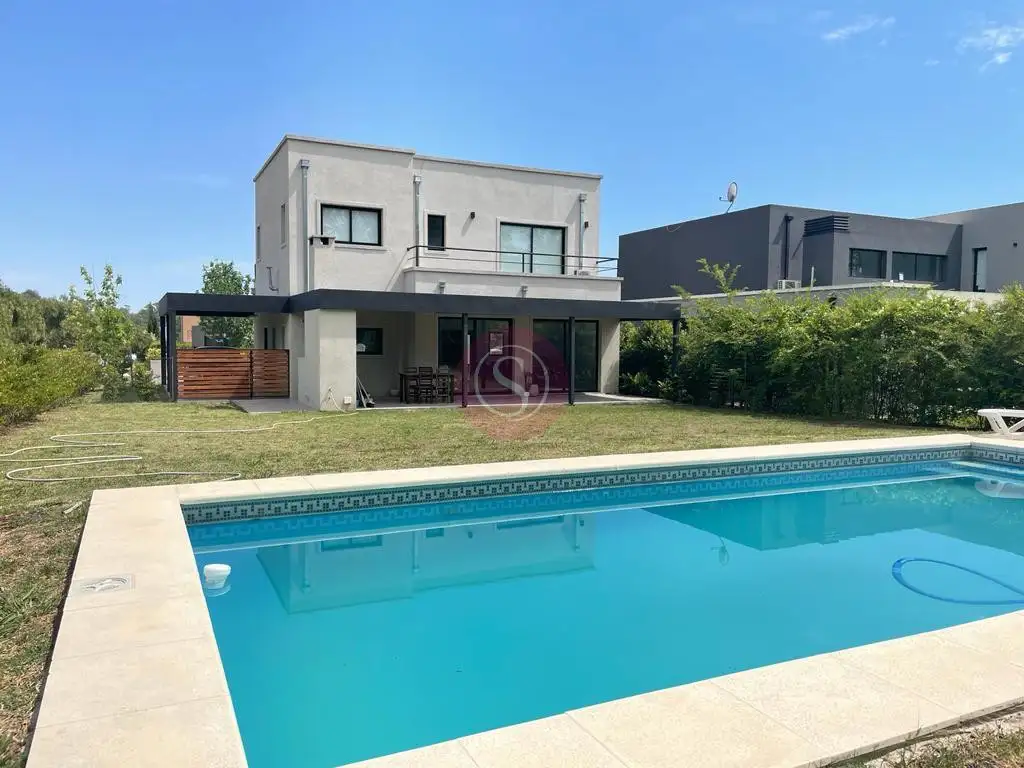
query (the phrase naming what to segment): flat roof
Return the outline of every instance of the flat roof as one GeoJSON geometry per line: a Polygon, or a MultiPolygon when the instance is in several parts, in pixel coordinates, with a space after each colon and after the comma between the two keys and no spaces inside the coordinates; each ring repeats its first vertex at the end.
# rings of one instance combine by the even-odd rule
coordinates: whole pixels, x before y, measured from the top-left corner
{"type": "Polygon", "coordinates": [[[158,311],[161,316],[173,312],[180,315],[231,316],[245,316],[260,313],[284,314],[318,310],[384,311],[451,315],[496,316],[572,317],[629,320],[673,319],[680,317],[679,306],[664,302],[642,301],[614,301],[423,293],[322,289],[289,296],[203,294],[199,293],[166,293],[158,303],[158,311]]]}
{"type": "Polygon", "coordinates": [[[422,161],[491,168],[578,178],[601,179],[603,175],[585,172],[577,172],[513,165],[418,154],[414,149],[400,148],[291,134],[285,134],[279,142],[253,178],[254,183],[286,143],[291,141],[394,153],[408,155],[422,161]]]}

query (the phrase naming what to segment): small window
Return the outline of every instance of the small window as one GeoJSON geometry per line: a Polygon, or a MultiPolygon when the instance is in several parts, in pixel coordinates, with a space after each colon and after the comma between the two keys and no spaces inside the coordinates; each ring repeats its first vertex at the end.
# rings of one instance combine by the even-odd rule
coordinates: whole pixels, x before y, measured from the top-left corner
{"type": "Polygon", "coordinates": [[[944,255],[936,255],[901,252],[893,252],[893,279],[898,280],[939,283],[945,279],[945,263],[946,259],[944,255]]]}
{"type": "Polygon", "coordinates": [[[256,226],[255,240],[256,262],[258,265],[261,261],[261,226],[256,226]]]}
{"type": "Polygon", "coordinates": [[[850,277],[884,279],[886,275],[886,251],[882,250],[850,248],[849,273],[850,277]]]}
{"type": "Polygon", "coordinates": [[[336,242],[365,245],[381,245],[381,210],[342,206],[322,205],[321,210],[321,235],[335,237],[336,242]]]}
{"type": "Polygon", "coordinates": [[[357,355],[379,356],[383,354],[383,328],[376,328],[358,327],[356,333],[357,355]]]}
{"type": "Polygon", "coordinates": [[[283,203],[280,207],[280,243],[282,246],[287,244],[287,231],[288,227],[287,204],[283,203]]]}
{"type": "Polygon", "coordinates": [[[431,250],[444,250],[446,246],[445,238],[446,232],[445,224],[446,220],[444,215],[428,214],[427,219],[427,247],[431,250]]]}

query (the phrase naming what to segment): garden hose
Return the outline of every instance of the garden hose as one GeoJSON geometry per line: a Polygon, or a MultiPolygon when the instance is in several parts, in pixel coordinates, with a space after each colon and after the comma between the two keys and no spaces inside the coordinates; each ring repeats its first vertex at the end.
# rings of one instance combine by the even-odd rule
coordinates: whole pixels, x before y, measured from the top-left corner
{"type": "Polygon", "coordinates": [[[950,562],[937,559],[914,557],[896,559],[892,567],[892,574],[895,580],[904,587],[920,595],[933,599],[949,603],[982,606],[1019,605],[1024,605],[1024,591],[998,579],[970,568],[950,562]],[[979,577],[997,585],[1021,597],[1015,599],[995,600],[973,600],[948,597],[929,592],[912,585],[907,581],[902,571],[905,564],[915,562],[931,563],[949,567],[979,577]]]}
{"type": "MultiPolygon", "coordinates": [[[[120,473],[48,477],[31,474],[40,470],[59,469],[100,464],[124,463],[141,461],[144,456],[116,453],[82,456],[52,457],[54,463],[40,464],[50,458],[15,458],[31,452],[61,450],[69,448],[121,448],[126,442],[107,442],[102,439],[118,436],[149,435],[197,435],[240,434],[268,432],[280,427],[302,425],[321,420],[350,416],[357,410],[313,416],[305,419],[282,421],[256,427],[205,429],[155,429],[73,433],[53,435],[48,439],[57,445],[28,446],[0,455],[0,463],[17,463],[30,465],[9,470],[4,474],[8,480],[41,483],[54,483],[84,480],[101,480],[143,477],[203,477],[221,481],[240,479],[240,472],[227,473],[210,470],[163,470],[135,473],[120,473]]],[[[324,401],[329,401],[340,411],[332,392],[329,388],[324,401]]]]}

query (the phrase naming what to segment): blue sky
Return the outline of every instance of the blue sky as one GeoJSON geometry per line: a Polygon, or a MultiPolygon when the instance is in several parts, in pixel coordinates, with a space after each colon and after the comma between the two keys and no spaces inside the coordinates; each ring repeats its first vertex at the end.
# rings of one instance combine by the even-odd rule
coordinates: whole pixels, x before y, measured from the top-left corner
{"type": "Polygon", "coordinates": [[[919,0],[751,2],[630,2],[519,0],[513,3],[377,1],[153,0],[146,2],[3,0],[0,4],[0,215],[0,279],[13,287],[58,294],[76,279],[79,264],[98,270],[109,260],[125,278],[123,298],[136,307],[170,290],[195,290],[203,262],[216,257],[252,265],[252,175],[285,132],[415,148],[429,154],[603,173],[601,236],[604,255],[615,255],[618,234],[718,212],[727,182],[739,181],[741,207],[777,202],[910,216],[1024,200],[1024,1],[919,0]]]}

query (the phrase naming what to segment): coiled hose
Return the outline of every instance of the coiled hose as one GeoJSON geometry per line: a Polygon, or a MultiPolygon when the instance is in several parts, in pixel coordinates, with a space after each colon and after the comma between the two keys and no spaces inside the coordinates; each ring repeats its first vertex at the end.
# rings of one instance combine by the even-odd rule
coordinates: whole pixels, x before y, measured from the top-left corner
{"type": "Polygon", "coordinates": [[[985,606],[1016,605],[1024,605],[1024,591],[998,579],[973,569],[951,562],[928,558],[911,557],[897,559],[892,566],[892,574],[895,580],[904,587],[915,593],[932,599],[955,604],[985,606]],[[1016,599],[996,600],[976,600],[955,598],[939,595],[919,588],[909,583],[903,573],[904,564],[919,562],[936,564],[948,567],[979,577],[999,586],[1021,597],[1016,599]]]}

